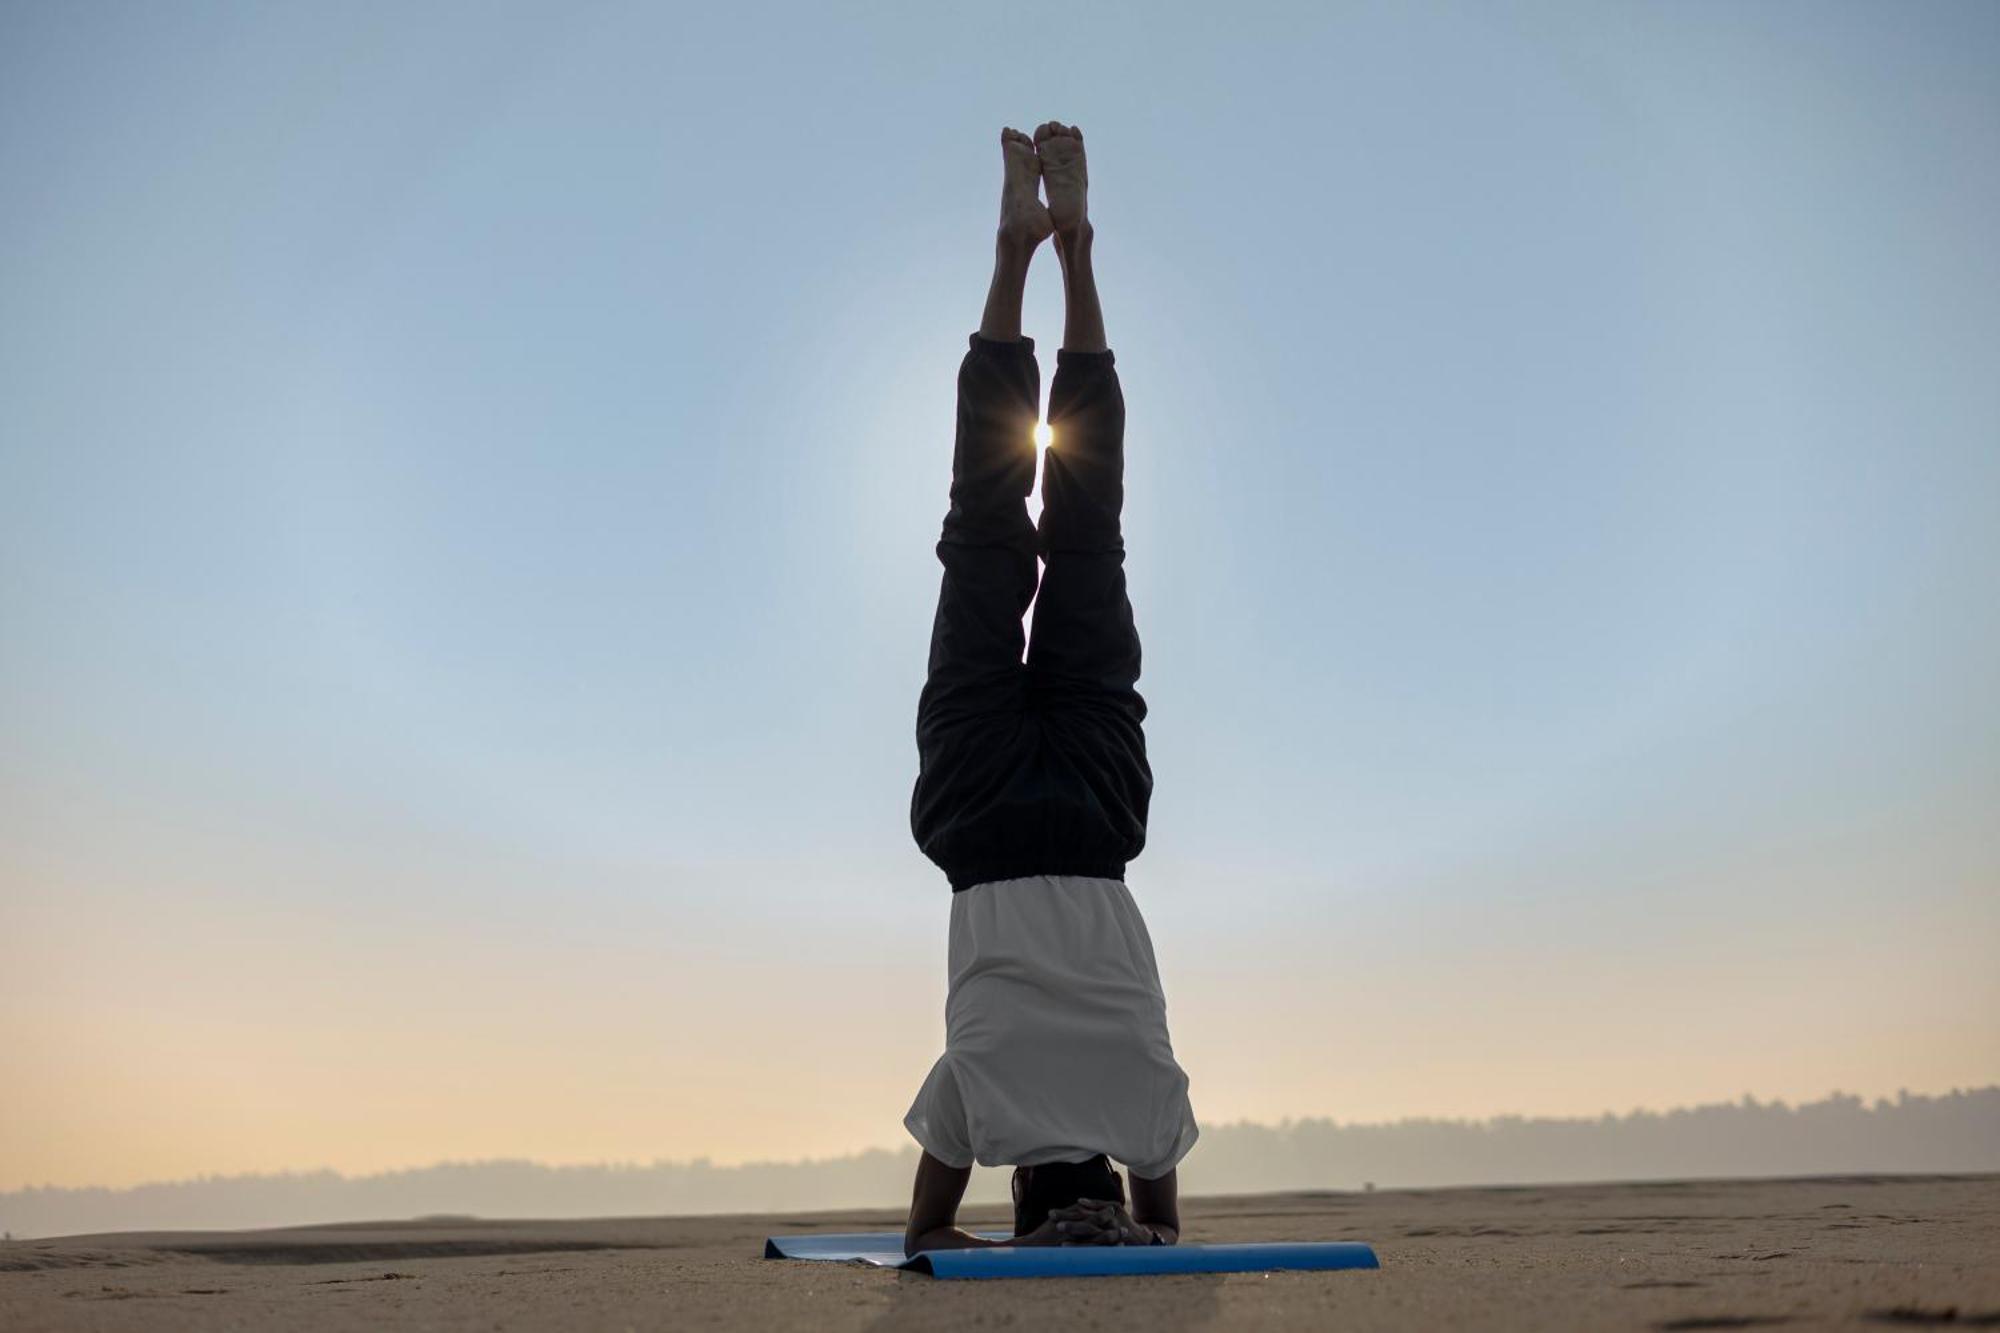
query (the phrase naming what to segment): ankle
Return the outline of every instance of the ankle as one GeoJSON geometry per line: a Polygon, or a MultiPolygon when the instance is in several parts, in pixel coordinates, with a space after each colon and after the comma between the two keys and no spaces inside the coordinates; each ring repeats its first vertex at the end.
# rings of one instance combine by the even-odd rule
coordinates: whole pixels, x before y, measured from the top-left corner
{"type": "Polygon", "coordinates": [[[1037,231],[1030,223],[1002,223],[996,233],[996,253],[1001,262],[1025,263],[1048,234],[1046,230],[1037,231]]]}
{"type": "Polygon", "coordinates": [[[1058,230],[1054,234],[1055,243],[1060,254],[1066,256],[1088,252],[1094,237],[1094,228],[1086,217],[1074,226],[1058,230]]]}

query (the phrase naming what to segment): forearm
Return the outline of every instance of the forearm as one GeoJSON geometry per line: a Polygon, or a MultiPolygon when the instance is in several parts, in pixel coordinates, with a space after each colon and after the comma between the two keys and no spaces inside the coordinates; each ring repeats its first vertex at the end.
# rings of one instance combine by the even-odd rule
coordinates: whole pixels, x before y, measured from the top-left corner
{"type": "Polygon", "coordinates": [[[1180,1235],[1180,1222],[1178,1210],[1177,1172],[1170,1170],[1162,1177],[1150,1180],[1134,1174],[1130,1177],[1133,1198],[1131,1210],[1135,1223],[1159,1235],[1161,1243],[1172,1245],[1177,1243],[1180,1235]]]}
{"type": "Polygon", "coordinates": [[[932,1229],[920,1235],[906,1235],[905,1252],[909,1256],[927,1250],[990,1248],[1005,1246],[1012,1242],[984,1238],[956,1226],[946,1226],[932,1229]]]}

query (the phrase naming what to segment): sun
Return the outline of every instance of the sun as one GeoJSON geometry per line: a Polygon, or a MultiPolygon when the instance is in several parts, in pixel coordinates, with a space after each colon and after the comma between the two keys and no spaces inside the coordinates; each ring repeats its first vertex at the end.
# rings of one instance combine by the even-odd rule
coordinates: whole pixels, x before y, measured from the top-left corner
{"type": "Polygon", "coordinates": [[[1032,432],[1034,441],[1038,448],[1046,449],[1050,446],[1053,436],[1052,428],[1045,422],[1036,422],[1032,432]]]}

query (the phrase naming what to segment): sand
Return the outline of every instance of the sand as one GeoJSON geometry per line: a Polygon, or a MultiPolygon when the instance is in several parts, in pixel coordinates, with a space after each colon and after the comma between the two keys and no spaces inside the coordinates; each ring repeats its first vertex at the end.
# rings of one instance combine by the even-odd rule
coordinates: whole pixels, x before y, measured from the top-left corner
{"type": "MultiPolygon", "coordinates": [[[[2000,1326],[2000,1176],[1874,1177],[1275,1195],[1189,1200],[1185,1213],[1191,1240],[1362,1239],[1376,1245],[1381,1271],[954,1283],[881,1270],[760,1259],[765,1234],[896,1227],[894,1212],[569,1221],[430,1220],[244,1232],[139,1233],[0,1243],[0,1329],[42,1329],[702,1329],[888,1330],[949,1328],[1618,1329],[2000,1326]]],[[[970,1210],[973,1223],[1003,1221],[993,1210],[970,1210]]]]}

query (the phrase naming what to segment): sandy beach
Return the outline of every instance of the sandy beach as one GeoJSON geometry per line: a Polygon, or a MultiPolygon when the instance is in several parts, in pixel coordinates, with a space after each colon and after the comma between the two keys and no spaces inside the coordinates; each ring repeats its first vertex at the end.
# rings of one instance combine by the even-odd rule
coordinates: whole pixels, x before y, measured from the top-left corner
{"type": "MultiPolygon", "coordinates": [[[[1377,1246],[1381,1271],[957,1283],[874,1269],[761,1259],[766,1234],[877,1229],[900,1224],[894,1212],[558,1221],[435,1219],[260,1231],[109,1234],[0,1244],[0,1326],[9,1329],[360,1329],[386,1325],[433,1329],[896,1329],[1015,1327],[1653,1329],[1862,1326],[2000,1326],[2000,1176],[1935,1176],[1288,1194],[1190,1200],[1186,1209],[1191,1240],[1358,1239],[1377,1246]]],[[[979,1210],[973,1223],[1001,1223],[998,1212],[979,1210]]]]}

